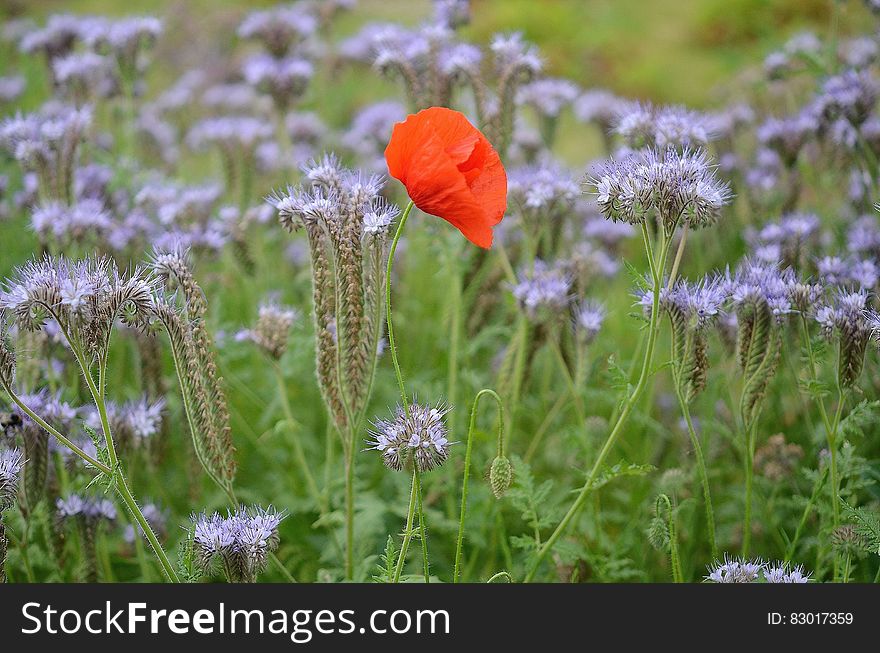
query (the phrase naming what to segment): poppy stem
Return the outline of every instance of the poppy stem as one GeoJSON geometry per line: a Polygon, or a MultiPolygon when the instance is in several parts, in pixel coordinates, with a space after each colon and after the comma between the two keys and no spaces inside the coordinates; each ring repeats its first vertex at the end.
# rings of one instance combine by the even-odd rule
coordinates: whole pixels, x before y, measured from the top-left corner
{"type": "Polygon", "coordinates": [[[405,414],[409,417],[410,411],[407,394],[401,372],[392,322],[391,287],[392,270],[396,249],[404,228],[414,204],[411,200],[405,209],[399,222],[390,248],[387,264],[385,293],[386,305],[386,316],[389,348],[405,414]]]}
{"type": "MultiPolygon", "coordinates": [[[[397,227],[390,249],[387,263],[385,292],[386,306],[386,316],[389,347],[405,415],[410,418],[410,408],[408,398],[399,363],[396,343],[393,330],[391,300],[391,282],[393,262],[396,249],[404,228],[414,204],[411,200],[403,212],[397,227]]],[[[413,486],[407,521],[406,534],[396,570],[395,583],[399,579],[411,535],[414,511],[417,507],[422,548],[425,582],[429,582],[429,573],[426,530],[422,505],[421,484],[417,464],[413,459],[413,486]]]]}

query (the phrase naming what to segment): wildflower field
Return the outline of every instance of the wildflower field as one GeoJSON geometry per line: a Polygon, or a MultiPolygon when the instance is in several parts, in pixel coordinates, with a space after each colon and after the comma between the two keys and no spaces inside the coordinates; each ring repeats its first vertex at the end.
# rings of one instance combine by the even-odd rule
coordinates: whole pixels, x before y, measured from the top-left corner
{"type": "Polygon", "coordinates": [[[699,0],[692,3],[552,0],[298,0],[288,3],[87,1],[0,4],[0,579],[9,582],[635,582],[840,583],[880,581],[880,112],[880,3],[873,0],[699,0]]]}

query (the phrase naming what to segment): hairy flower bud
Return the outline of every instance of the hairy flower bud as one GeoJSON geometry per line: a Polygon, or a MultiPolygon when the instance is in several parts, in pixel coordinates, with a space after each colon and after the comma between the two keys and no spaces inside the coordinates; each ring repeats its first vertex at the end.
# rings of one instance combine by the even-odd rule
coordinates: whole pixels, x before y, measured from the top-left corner
{"type": "Polygon", "coordinates": [[[495,457],[491,464],[489,472],[489,480],[490,486],[494,495],[497,499],[501,499],[505,495],[511,484],[513,476],[512,466],[509,459],[502,454],[495,457]]]}

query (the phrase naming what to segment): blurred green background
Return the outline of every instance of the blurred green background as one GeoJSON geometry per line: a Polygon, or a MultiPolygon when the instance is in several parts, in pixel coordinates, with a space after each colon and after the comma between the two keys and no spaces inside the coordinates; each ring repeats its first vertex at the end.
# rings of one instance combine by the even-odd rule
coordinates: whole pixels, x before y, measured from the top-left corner
{"type": "MultiPolygon", "coordinates": [[[[461,30],[461,38],[485,46],[498,31],[520,31],[540,48],[548,75],[566,77],[585,87],[605,87],[623,96],[707,108],[739,99],[766,79],[760,74],[762,59],[796,33],[809,29],[822,38],[836,31],[839,38],[863,32],[864,25],[874,20],[861,0],[471,0],[473,22],[461,30]]],[[[239,0],[2,0],[0,12],[4,18],[27,17],[42,22],[49,14],[61,12],[115,15],[154,14],[165,18],[165,32],[154,53],[156,63],[150,70],[150,92],[161,90],[193,66],[220,76],[233,74],[242,49],[234,31],[247,11],[276,4],[270,0],[251,1],[239,0]]],[[[399,86],[373,75],[365,82],[360,70],[342,70],[324,89],[314,89],[301,108],[318,111],[331,126],[345,126],[357,108],[381,98],[399,97],[399,86]]],[[[431,14],[430,0],[358,0],[355,10],[342,14],[335,26],[334,41],[354,33],[367,22],[386,21],[416,25],[431,14]]],[[[567,112],[562,119],[556,154],[578,167],[603,153],[595,132],[578,128],[567,112]]],[[[8,68],[23,69],[29,76],[43,77],[43,62],[33,58],[23,61],[8,50],[0,52],[0,75],[8,68]]],[[[45,88],[31,83],[22,106],[33,109],[43,101],[45,88]]]]}
{"type": "MultiPolygon", "coordinates": [[[[835,6],[841,34],[853,33],[869,16],[864,4],[855,0],[472,0],[473,23],[463,30],[463,38],[484,43],[495,31],[520,30],[541,48],[550,74],[569,77],[585,86],[603,85],[622,94],[702,106],[712,102],[721,87],[748,67],[760,63],[764,56],[797,30],[810,29],[821,35],[831,30],[835,6]]],[[[160,59],[182,67],[190,63],[211,64],[210,54],[232,50],[234,30],[245,11],[275,4],[271,1],[221,0],[5,0],[0,3],[0,12],[6,18],[22,14],[38,19],[55,12],[116,14],[150,13],[168,17],[166,37],[160,43],[160,59]]],[[[429,0],[359,0],[355,9],[340,20],[340,35],[351,33],[366,21],[391,20],[415,24],[430,13],[429,0]]]]}

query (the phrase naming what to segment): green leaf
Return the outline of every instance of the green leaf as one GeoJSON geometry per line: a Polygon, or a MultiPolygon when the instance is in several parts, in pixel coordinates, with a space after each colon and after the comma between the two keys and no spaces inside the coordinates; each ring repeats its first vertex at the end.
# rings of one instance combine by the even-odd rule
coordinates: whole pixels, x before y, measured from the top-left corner
{"type": "Polygon", "coordinates": [[[802,392],[817,400],[824,398],[830,394],[830,385],[818,379],[803,379],[799,379],[799,387],[802,392]]]}
{"type": "Polygon", "coordinates": [[[867,427],[876,422],[880,413],[880,400],[869,401],[865,400],[856,405],[840,423],[838,429],[840,434],[846,437],[860,436],[864,434],[867,427]]]}
{"type": "Polygon", "coordinates": [[[393,581],[397,559],[397,550],[395,540],[393,536],[389,535],[386,541],[386,546],[384,551],[380,557],[380,562],[376,567],[376,572],[373,576],[374,581],[380,583],[391,583],[393,581]]]}
{"type": "Polygon", "coordinates": [[[648,291],[650,288],[648,281],[643,273],[637,269],[628,261],[624,259],[624,266],[630,278],[633,285],[639,290],[648,291]]]}
{"type": "Polygon", "coordinates": [[[841,500],[844,516],[848,518],[854,525],[857,533],[864,541],[866,546],[866,550],[878,555],[880,555],[880,514],[860,507],[852,507],[845,501],[841,500]]]}
{"type": "Polygon", "coordinates": [[[595,479],[590,490],[594,491],[600,488],[619,477],[632,476],[644,476],[656,470],[655,466],[648,464],[635,464],[622,461],[606,469],[595,479]]]}

